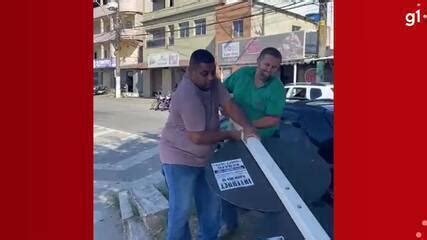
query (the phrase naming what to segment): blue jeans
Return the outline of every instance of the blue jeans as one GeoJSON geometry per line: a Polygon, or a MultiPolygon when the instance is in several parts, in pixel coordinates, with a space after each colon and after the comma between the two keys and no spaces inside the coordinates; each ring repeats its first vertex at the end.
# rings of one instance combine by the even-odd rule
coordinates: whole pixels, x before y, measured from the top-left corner
{"type": "Polygon", "coordinates": [[[190,217],[192,208],[192,199],[194,198],[196,206],[199,223],[198,240],[216,240],[220,226],[220,199],[210,189],[205,178],[205,169],[202,167],[194,167],[182,165],[167,164],[163,164],[162,167],[168,188],[169,192],[169,210],[168,215],[167,240],[191,240],[191,235],[188,221],[190,217]]]}
{"type": "Polygon", "coordinates": [[[222,223],[226,225],[229,230],[230,230],[234,229],[238,227],[238,214],[237,207],[230,203],[224,200],[222,200],[222,223]]]}

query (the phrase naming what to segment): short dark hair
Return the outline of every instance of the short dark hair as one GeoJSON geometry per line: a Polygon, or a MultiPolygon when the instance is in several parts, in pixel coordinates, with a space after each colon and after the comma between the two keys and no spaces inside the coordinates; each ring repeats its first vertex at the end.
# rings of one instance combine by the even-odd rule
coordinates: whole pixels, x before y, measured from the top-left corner
{"type": "Polygon", "coordinates": [[[280,52],[276,48],[272,47],[266,47],[268,48],[264,48],[261,52],[258,58],[258,60],[260,60],[266,55],[270,55],[281,60],[279,61],[282,61],[282,56],[280,52]]]}
{"type": "Polygon", "coordinates": [[[207,63],[205,64],[215,63],[215,59],[213,55],[208,51],[204,49],[198,49],[191,54],[189,66],[190,66],[190,68],[201,63],[207,63]]]}

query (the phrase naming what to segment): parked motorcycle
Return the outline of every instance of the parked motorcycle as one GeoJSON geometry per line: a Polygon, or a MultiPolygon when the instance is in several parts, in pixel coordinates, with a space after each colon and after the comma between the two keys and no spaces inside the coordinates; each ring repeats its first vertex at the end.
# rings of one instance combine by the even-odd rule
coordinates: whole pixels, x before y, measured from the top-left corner
{"type": "Polygon", "coordinates": [[[171,93],[168,93],[167,95],[163,97],[163,95],[160,99],[159,110],[164,111],[169,110],[169,108],[171,100],[171,93]]]}
{"type": "Polygon", "coordinates": [[[159,110],[160,102],[161,102],[161,98],[162,96],[160,91],[156,91],[158,92],[154,92],[155,99],[152,102],[151,107],[150,105],[150,110],[159,110]]]}
{"type": "Polygon", "coordinates": [[[94,95],[102,95],[107,93],[108,92],[108,88],[106,86],[98,85],[99,86],[95,86],[93,89],[94,91],[94,95]]]}
{"type": "Polygon", "coordinates": [[[153,101],[151,105],[150,110],[158,110],[162,111],[169,110],[169,108],[171,100],[171,93],[169,93],[165,96],[162,95],[161,92],[155,92],[154,95],[155,95],[155,99],[153,101]]]}

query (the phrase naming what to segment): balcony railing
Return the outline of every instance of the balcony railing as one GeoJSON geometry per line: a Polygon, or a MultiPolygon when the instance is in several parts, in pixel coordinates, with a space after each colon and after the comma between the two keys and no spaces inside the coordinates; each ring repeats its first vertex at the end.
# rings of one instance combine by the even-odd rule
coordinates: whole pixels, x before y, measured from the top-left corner
{"type": "MultiPolygon", "coordinates": [[[[120,33],[121,33],[121,37],[122,39],[143,41],[144,37],[141,29],[122,29],[120,33]]],[[[113,41],[116,39],[116,32],[114,31],[110,31],[108,32],[101,33],[97,34],[94,34],[94,43],[100,43],[104,42],[113,41]]]]}
{"type": "MultiPolygon", "coordinates": [[[[144,13],[144,17],[142,21],[145,22],[153,21],[153,20],[172,16],[176,15],[177,8],[175,7],[167,7],[165,8],[160,9],[150,12],[144,13]]],[[[193,11],[194,11],[201,8],[213,7],[221,3],[222,3],[223,0],[210,0],[212,1],[195,2],[192,4],[184,5],[179,7],[179,12],[182,13],[193,11]]]]}
{"type": "Polygon", "coordinates": [[[97,34],[94,35],[94,43],[99,43],[104,42],[111,41],[116,39],[116,36],[115,31],[111,31],[109,32],[108,32],[97,34]]]}
{"type": "Polygon", "coordinates": [[[121,32],[121,38],[129,40],[136,40],[143,41],[144,39],[144,37],[143,32],[141,28],[137,28],[135,29],[123,29],[121,32]]]}
{"type": "Polygon", "coordinates": [[[97,7],[93,9],[93,18],[96,18],[94,19],[101,17],[110,15],[114,13],[114,11],[112,11],[108,10],[106,6],[99,6],[101,7],[97,7]]]}
{"type": "MultiPolygon", "coordinates": [[[[119,11],[122,12],[135,12],[142,13],[143,9],[143,1],[137,0],[124,0],[120,1],[120,7],[119,11]]],[[[110,15],[111,14],[115,13],[115,11],[111,11],[106,7],[108,6],[104,5],[99,7],[93,8],[93,18],[97,18],[110,15]]]]}

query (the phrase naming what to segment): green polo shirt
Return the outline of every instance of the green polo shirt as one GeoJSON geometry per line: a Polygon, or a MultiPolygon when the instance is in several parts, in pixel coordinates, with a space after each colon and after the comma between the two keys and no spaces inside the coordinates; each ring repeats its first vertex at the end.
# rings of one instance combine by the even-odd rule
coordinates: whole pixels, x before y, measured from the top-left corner
{"type": "MultiPolygon", "coordinates": [[[[285,102],[284,86],[283,85],[279,78],[271,76],[262,87],[256,87],[255,82],[255,77],[256,67],[242,67],[227,78],[223,83],[230,93],[233,93],[233,99],[240,107],[244,112],[249,121],[253,122],[266,116],[271,116],[280,117],[282,114],[285,102]]],[[[278,128],[278,126],[267,128],[258,128],[257,131],[261,138],[271,137],[278,128]]]]}

